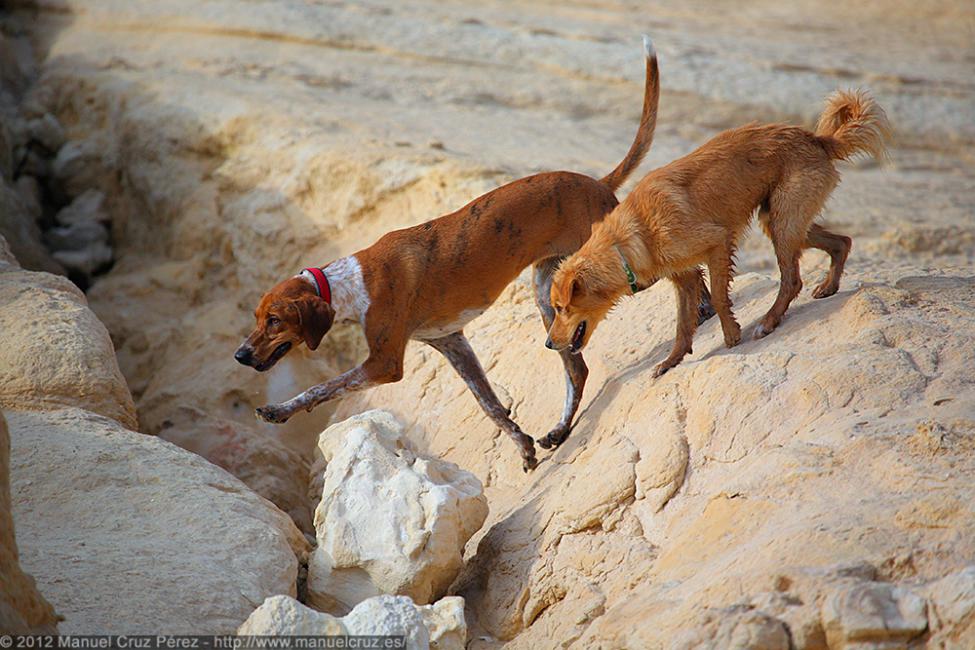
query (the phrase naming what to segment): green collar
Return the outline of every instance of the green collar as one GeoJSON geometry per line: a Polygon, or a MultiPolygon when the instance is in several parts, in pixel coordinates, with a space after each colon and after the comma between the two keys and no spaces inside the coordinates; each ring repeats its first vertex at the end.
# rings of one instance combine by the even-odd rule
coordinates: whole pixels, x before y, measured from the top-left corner
{"type": "Polygon", "coordinates": [[[632,293],[635,294],[640,290],[637,284],[635,275],[622,252],[616,245],[614,247],[619,255],[622,263],[623,269],[625,273],[632,293]]]}

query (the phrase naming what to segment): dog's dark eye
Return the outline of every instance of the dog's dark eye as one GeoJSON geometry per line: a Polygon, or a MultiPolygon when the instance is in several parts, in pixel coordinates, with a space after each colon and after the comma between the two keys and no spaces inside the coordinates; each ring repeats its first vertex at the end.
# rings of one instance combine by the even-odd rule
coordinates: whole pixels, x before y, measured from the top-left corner
{"type": "Polygon", "coordinates": [[[273,327],[279,324],[281,322],[280,321],[277,317],[271,316],[267,318],[267,326],[269,327],[273,327]]]}

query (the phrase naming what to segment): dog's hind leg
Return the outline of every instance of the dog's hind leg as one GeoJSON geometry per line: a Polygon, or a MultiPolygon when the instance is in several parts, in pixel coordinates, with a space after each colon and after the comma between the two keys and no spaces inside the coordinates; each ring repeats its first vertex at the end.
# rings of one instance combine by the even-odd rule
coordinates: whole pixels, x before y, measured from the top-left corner
{"type": "Polygon", "coordinates": [[[675,366],[679,364],[685,355],[692,353],[692,345],[693,337],[699,323],[700,311],[702,303],[701,290],[703,284],[703,275],[699,269],[695,269],[673,276],[671,280],[675,287],[678,306],[677,321],[677,332],[672,350],[668,357],[654,368],[653,377],[659,377],[675,366]]]}
{"type": "MultiPolygon", "coordinates": [[[[763,229],[772,241],[780,271],[780,286],[776,300],[754,331],[753,338],[760,339],[772,332],[779,324],[790,304],[799,294],[802,288],[799,261],[803,249],[813,244],[810,240],[810,235],[820,244],[831,246],[835,243],[832,239],[820,236],[827,231],[812,229],[813,221],[838,181],[835,170],[829,166],[822,168],[812,168],[792,175],[772,192],[767,203],[761,206],[759,220],[763,229]]],[[[841,254],[842,244],[837,243],[837,254],[841,254]]],[[[834,265],[840,258],[833,258],[834,265]]],[[[838,286],[839,276],[834,279],[838,286]]],[[[825,289],[831,288],[827,281],[825,289]]]]}
{"type": "Polygon", "coordinates": [[[462,332],[456,332],[440,338],[424,341],[444,355],[444,356],[465,382],[486,414],[518,445],[523,461],[523,469],[527,472],[537,466],[533,439],[522,431],[515,422],[510,419],[508,410],[500,403],[467,339],[462,332]]]}
{"type": "Polygon", "coordinates": [[[852,240],[848,237],[832,233],[815,223],[810,226],[806,238],[804,248],[814,247],[824,251],[830,255],[831,261],[829,270],[825,278],[812,292],[812,298],[824,298],[835,294],[838,290],[845,263],[852,247],[852,240]]]}
{"type": "Polygon", "coordinates": [[[712,304],[720,320],[726,346],[733,347],[739,343],[741,336],[740,327],[732,311],[732,304],[729,294],[729,288],[733,266],[732,256],[733,248],[730,243],[724,243],[715,247],[709,256],[708,267],[710,275],[712,304]]]}
{"type": "MultiPolygon", "coordinates": [[[[537,441],[540,446],[547,449],[559,446],[566,440],[571,430],[573,418],[578,409],[588,374],[588,368],[581,354],[573,354],[567,350],[561,350],[560,354],[565,371],[566,395],[561,417],[556,427],[537,441]]],[[[550,299],[552,276],[560,260],[556,258],[550,258],[533,265],[532,280],[536,303],[539,309],[546,331],[550,328],[554,319],[554,311],[551,306],[550,299]]]]}

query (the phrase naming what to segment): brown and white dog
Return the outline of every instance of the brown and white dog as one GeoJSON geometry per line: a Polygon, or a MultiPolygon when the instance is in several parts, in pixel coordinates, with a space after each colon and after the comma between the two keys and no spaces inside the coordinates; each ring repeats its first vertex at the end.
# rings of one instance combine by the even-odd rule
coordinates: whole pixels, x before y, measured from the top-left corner
{"type": "Polygon", "coordinates": [[[831,233],[813,222],[840,179],[833,162],[865,152],[882,159],[890,127],[883,109],[865,92],[836,92],[827,101],[815,133],[799,127],[779,124],[751,125],[723,132],[694,152],[645,176],[625,201],[593,229],[591,238],[559,267],[553,278],[550,297],[556,313],[547,344],[556,349],[581,351],[606,313],[623,295],[667,277],[675,283],[678,295],[677,335],[671,354],[655,368],[656,377],[678,364],[690,350],[697,323],[699,264],[708,265],[714,307],[720,319],[726,345],[732,348],[742,337],[728,294],[736,243],[757,209],[760,224],[774,246],[781,277],[777,299],[752,334],[756,340],[773,331],[802,287],[798,262],[804,248],[816,247],[830,254],[831,264],[825,280],[812,291],[815,299],[836,294],[852,241],[847,237],[831,233]]]}
{"type": "MultiPolygon", "coordinates": [[[[284,403],[258,408],[257,415],[268,422],[283,423],[299,410],[307,410],[349,392],[402,379],[406,342],[411,339],[425,342],[443,354],[471,389],[486,414],[519,445],[525,471],[536,466],[533,439],[521,431],[497,398],[463,332],[464,325],[485,311],[526,266],[533,265],[533,291],[547,329],[554,315],[548,299],[551,276],[559,262],[589,238],[592,226],[617,205],[614,192],[642,160],[651,144],[656,122],[659,84],[656,56],[649,38],[645,37],[646,81],[641,123],[628,154],[610,174],[601,180],[570,172],[541,173],[518,180],[482,195],[458,211],[420,225],[388,233],[371,246],[320,269],[309,269],[276,285],[263,296],[255,313],[257,326],[235,353],[236,360],[264,372],[293,347],[302,343],[314,350],[335,320],[361,323],[369,348],[369,357],[359,366],[331,380],[312,387],[284,403]]],[[[561,354],[567,377],[567,396],[559,424],[538,443],[547,448],[558,444],[567,437],[589,371],[580,355],[561,354]]]]}

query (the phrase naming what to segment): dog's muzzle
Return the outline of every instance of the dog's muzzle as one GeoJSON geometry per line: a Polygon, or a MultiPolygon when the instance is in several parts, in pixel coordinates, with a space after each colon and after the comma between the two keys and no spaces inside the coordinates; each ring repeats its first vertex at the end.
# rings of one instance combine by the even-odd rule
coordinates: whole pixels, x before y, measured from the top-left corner
{"type": "Polygon", "coordinates": [[[253,361],[253,349],[242,344],[236,351],[233,358],[240,364],[248,366],[252,365],[253,361]]]}

